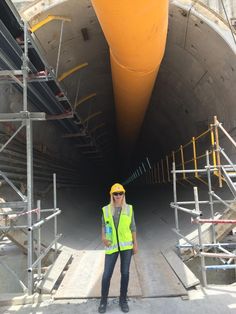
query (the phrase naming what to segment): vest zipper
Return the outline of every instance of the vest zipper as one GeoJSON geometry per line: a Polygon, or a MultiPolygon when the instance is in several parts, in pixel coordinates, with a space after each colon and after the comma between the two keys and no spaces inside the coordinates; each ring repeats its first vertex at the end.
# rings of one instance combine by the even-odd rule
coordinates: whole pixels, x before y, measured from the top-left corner
{"type": "Polygon", "coordinates": [[[120,251],[119,239],[118,234],[118,229],[120,220],[121,210],[120,213],[119,218],[116,230],[117,242],[118,247],[118,251],[120,251]]]}

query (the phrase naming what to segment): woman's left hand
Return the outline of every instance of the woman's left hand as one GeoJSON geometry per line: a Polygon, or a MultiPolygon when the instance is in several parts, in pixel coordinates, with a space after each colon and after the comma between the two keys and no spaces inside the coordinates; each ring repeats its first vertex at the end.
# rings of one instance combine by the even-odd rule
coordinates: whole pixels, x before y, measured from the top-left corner
{"type": "Polygon", "coordinates": [[[138,247],[137,243],[134,243],[133,246],[133,254],[137,254],[138,252],[138,247]]]}

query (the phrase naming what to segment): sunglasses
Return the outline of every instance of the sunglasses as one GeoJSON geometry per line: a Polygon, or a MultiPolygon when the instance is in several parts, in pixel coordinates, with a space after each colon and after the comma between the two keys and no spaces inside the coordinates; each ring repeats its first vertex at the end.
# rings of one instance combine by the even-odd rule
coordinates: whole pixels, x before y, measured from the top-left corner
{"type": "Polygon", "coordinates": [[[120,195],[121,196],[125,194],[122,192],[114,192],[113,195],[116,196],[120,195]]]}

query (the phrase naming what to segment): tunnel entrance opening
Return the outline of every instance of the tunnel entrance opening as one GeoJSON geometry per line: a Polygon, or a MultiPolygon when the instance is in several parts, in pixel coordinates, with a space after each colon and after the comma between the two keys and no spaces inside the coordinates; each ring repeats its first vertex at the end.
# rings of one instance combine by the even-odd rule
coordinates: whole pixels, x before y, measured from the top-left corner
{"type": "MultiPolygon", "coordinates": [[[[218,31],[214,32],[212,28],[198,16],[189,12],[188,22],[182,9],[173,6],[171,12],[173,20],[170,24],[170,33],[166,56],[155,88],[151,105],[148,112],[136,157],[138,161],[145,157],[148,151],[149,161],[153,166],[153,161],[163,157],[162,152],[167,152],[176,147],[176,143],[184,142],[186,138],[198,133],[204,129],[210,116],[216,112],[222,114],[225,123],[233,133],[234,129],[232,119],[234,112],[232,104],[234,99],[233,91],[229,92],[230,86],[234,79],[234,69],[233,64],[235,57],[231,50],[222,39],[218,31]],[[195,30],[201,28],[200,33],[208,32],[208,38],[213,38],[209,50],[203,50],[204,40],[195,30]],[[222,51],[215,56],[214,61],[210,53],[213,49],[215,44],[222,51]],[[224,52],[227,57],[227,64],[221,61],[219,67],[217,61],[224,52]],[[175,28],[178,23],[182,28],[175,32],[175,28]],[[221,89],[223,95],[228,99],[223,101],[223,96],[218,94],[221,89]],[[173,55],[179,56],[175,62],[173,55]],[[184,45],[182,36],[185,32],[184,45]],[[226,102],[228,111],[224,110],[226,102]],[[155,143],[159,143],[157,151],[155,143]]],[[[98,175],[97,184],[94,184],[94,170],[90,168],[92,163],[87,163],[82,156],[81,161],[82,167],[77,171],[84,174],[80,182],[86,182],[85,186],[77,189],[68,187],[73,178],[77,177],[74,169],[67,169],[68,180],[65,180],[65,172],[60,173],[62,180],[60,197],[60,207],[64,207],[63,218],[59,223],[59,227],[63,230],[65,245],[73,248],[90,250],[99,248],[100,220],[100,208],[109,201],[106,193],[109,189],[98,190],[96,185],[101,185],[101,181],[105,181],[101,171],[97,171],[98,175]]],[[[174,236],[170,228],[174,226],[173,213],[169,208],[169,203],[173,200],[171,192],[171,185],[163,187],[149,186],[158,182],[157,166],[152,168],[144,180],[135,186],[128,188],[131,203],[137,207],[137,223],[140,229],[140,246],[142,250],[155,247],[164,248],[168,245],[174,245],[174,236]]],[[[71,151],[70,144],[64,146],[67,134],[63,134],[63,150],[60,146],[62,141],[57,141],[56,148],[57,153],[71,151]]],[[[95,166],[103,170],[107,165],[106,161],[111,159],[104,157],[105,167],[96,158],[95,166]]],[[[90,145],[86,139],[78,142],[79,151],[84,146],[90,145]]],[[[163,180],[171,181],[169,174],[172,165],[169,165],[166,176],[162,174],[163,180]]],[[[43,186],[45,190],[44,200],[46,204],[51,202],[47,194],[48,187],[43,186]]],[[[81,133],[80,119],[73,117],[78,127],[76,134],[81,133]]],[[[55,159],[45,161],[43,166],[39,169],[41,173],[43,168],[51,162],[55,164],[55,159]]],[[[81,154],[87,157],[93,152],[86,148],[81,154]]],[[[121,162],[110,162],[112,168],[119,167],[121,162]]],[[[167,165],[167,159],[158,165],[161,172],[162,163],[167,165]]],[[[78,157],[73,151],[73,161],[78,157]]],[[[51,90],[55,93],[55,84],[51,90]]],[[[46,238],[48,231],[44,230],[46,238]]],[[[94,128],[100,125],[95,123],[94,128]]],[[[48,137],[47,141],[53,144],[48,137]]],[[[58,116],[63,113],[57,112],[58,116]]],[[[146,164],[147,170],[150,165],[146,164]]],[[[79,182],[75,178],[75,183],[79,182]]],[[[107,176],[110,180],[111,176],[107,176]]]]}

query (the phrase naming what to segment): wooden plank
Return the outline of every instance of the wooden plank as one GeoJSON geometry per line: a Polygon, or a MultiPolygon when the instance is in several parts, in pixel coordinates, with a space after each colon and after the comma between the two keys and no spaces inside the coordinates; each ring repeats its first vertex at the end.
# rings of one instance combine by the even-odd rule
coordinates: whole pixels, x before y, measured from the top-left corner
{"type": "MultiPolygon", "coordinates": [[[[4,236],[5,236],[14,243],[26,254],[27,254],[28,250],[28,238],[27,231],[26,231],[22,229],[14,229],[4,234],[4,236]]],[[[48,261],[46,260],[53,261],[54,255],[54,248],[55,247],[51,248],[47,255],[43,258],[43,262],[44,262],[48,261]]],[[[37,241],[38,240],[34,239],[34,245],[35,249],[33,253],[34,260],[35,259],[37,258],[36,252],[37,254],[37,241]]],[[[49,244],[45,243],[46,242],[41,242],[41,247],[42,249],[46,249],[47,248],[49,244]]]]}
{"type": "MultiPolygon", "coordinates": [[[[216,239],[217,241],[221,241],[235,226],[234,224],[217,224],[216,226],[215,224],[216,239]]],[[[202,235],[202,242],[205,243],[212,243],[212,232],[211,225],[213,224],[207,223],[201,225],[202,235]]],[[[230,209],[226,209],[222,215],[219,214],[215,216],[215,219],[236,219],[236,207],[235,210],[230,209]]],[[[187,260],[193,257],[194,257],[194,253],[192,249],[188,248],[184,249],[182,247],[180,251],[184,260],[187,260]]],[[[198,231],[197,229],[185,236],[187,239],[196,244],[199,244],[198,231]]],[[[180,239],[179,245],[185,245],[187,244],[185,240],[184,239],[180,239]]],[[[211,248],[209,247],[204,249],[207,250],[211,248]]]]}
{"type": "Polygon", "coordinates": [[[185,288],[189,288],[197,285],[201,282],[199,280],[185,264],[176,254],[174,251],[169,250],[167,251],[163,251],[161,252],[171,267],[174,271],[185,287],[185,288]]]}
{"type": "Polygon", "coordinates": [[[14,243],[25,253],[27,253],[27,245],[28,241],[27,232],[25,230],[21,229],[14,229],[6,233],[6,237],[7,237],[14,243]]]}
{"type": "Polygon", "coordinates": [[[50,268],[46,274],[42,282],[39,286],[39,289],[44,293],[50,293],[52,290],[55,284],[62,273],[64,269],[70,260],[72,256],[70,253],[62,251],[57,258],[54,264],[50,268]]]}
{"type": "MultiPolygon", "coordinates": [[[[105,255],[104,250],[89,250],[87,251],[79,251],[72,262],[54,298],[57,299],[88,298],[101,297],[101,281],[104,268],[104,263],[105,255]]],[[[130,269],[130,277],[128,293],[129,296],[141,296],[142,294],[136,267],[133,258],[132,259],[130,269]]],[[[115,297],[119,296],[120,290],[120,259],[118,258],[111,281],[109,293],[109,297],[115,297]]]]}
{"type": "Polygon", "coordinates": [[[163,256],[160,251],[154,250],[140,250],[138,254],[135,257],[135,261],[137,268],[141,286],[144,297],[163,297],[180,296],[187,295],[187,292],[178,278],[175,274],[172,269],[163,256]]]}
{"type": "Polygon", "coordinates": [[[22,208],[26,208],[27,206],[27,202],[20,201],[10,202],[2,202],[1,200],[3,199],[0,199],[0,204],[0,208],[4,210],[2,211],[3,213],[5,208],[8,209],[8,212],[12,211],[12,208],[17,209],[22,208]]]}
{"type": "MultiPolygon", "coordinates": [[[[1,293],[0,296],[0,307],[3,306],[10,306],[31,304],[38,304],[41,302],[51,300],[51,295],[44,295],[36,293],[32,294],[33,295],[23,294],[23,292],[21,293],[1,293]]],[[[17,310],[13,310],[13,312],[17,312],[17,310]]],[[[2,310],[1,313],[3,313],[2,310]]]]}

